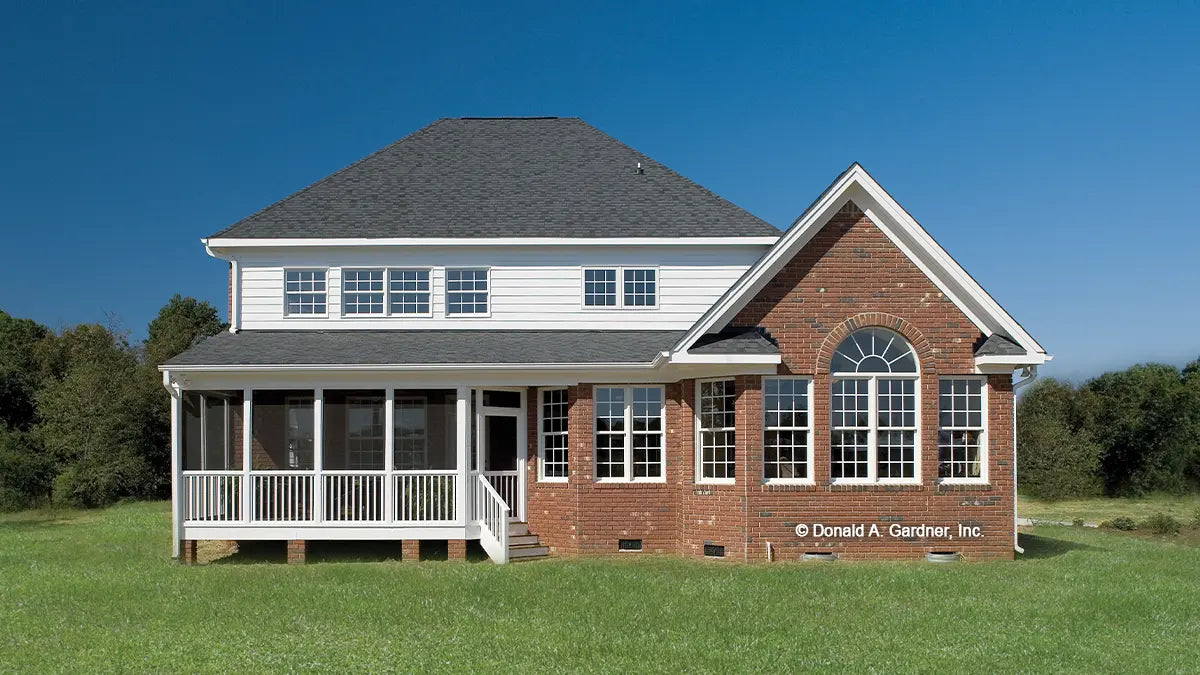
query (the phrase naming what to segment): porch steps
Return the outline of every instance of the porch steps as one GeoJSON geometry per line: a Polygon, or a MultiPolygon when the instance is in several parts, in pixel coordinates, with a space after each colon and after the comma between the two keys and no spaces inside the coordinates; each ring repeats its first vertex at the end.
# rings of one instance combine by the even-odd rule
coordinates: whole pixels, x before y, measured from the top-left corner
{"type": "Polygon", "coordinates": [[[530,533],[526,522],[510,521],[509,528],[509,544],[508,549],[509,559],[515,562],[539,559],[548,557],[549,552],[548,547],[541,545],[537,535],[530,533]]]}

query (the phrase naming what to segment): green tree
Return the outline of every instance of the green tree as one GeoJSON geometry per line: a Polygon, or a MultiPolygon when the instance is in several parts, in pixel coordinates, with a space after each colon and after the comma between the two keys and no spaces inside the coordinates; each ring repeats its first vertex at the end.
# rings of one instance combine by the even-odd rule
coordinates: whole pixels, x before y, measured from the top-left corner
{"type": "Polygon", "coordinates": [[[17,319],[0,310],[0,425],[16,430],[28,430],[34,421],[36,391],[45,375],[41,356],[46,342],[53,339],[53,335],[49,329],[29,319],[17,319]]]}
{"type": "Polygon", "coordinates": [[[220,319],[217,309],[210,303],[175,294],[148,325],[147,339],[144,344],[144,362],[155,369],[169,359],[189,348],[198,339],[216,334],[228,327],[220,319]]]}
{"type": "Polygon", "coordinates": [[[1100,461],[1102,450],[1086,427],[1087,417],[1080,393],[1068,383],[1046,378],[1036,383],[1018,402],[1018,483],[1023,492],[1044,499],[1059,499],[1094,496],[1101,492],[1102,482],[1100,461]]]}

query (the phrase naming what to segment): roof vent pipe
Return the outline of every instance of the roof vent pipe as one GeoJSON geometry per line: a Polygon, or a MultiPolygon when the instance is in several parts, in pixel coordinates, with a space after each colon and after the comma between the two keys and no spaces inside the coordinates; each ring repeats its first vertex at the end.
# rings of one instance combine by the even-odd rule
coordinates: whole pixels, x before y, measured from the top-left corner
{"type": "Polygon", "coordinates": [[[639,161],[636,166],[635,173],[641,175],[645,173],[645,171],[643,167],[641,162],[639,161]]]}

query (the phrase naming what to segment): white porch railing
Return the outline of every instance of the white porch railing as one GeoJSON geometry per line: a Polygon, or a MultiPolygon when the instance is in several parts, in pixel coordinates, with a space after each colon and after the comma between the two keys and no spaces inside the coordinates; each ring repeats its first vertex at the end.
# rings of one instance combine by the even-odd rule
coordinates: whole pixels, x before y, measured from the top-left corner
{"type": "Polygon", "coordinates": [[[241,509],[241,482],[242,474],[238,472],[184,472],[185,490],[185,520],[216,522],[240,522],[242,518],[241,509]]]}
{"type": "Polygon", "coordinates": [[[501,565],[508,561],[509,525],[510,508],[486,476],[479,475],[475,482],[475,506],[480,526],[480,543],[491,559],[501,565]]]}
{"type": "Polygon", "coordinates": [[[383,524],[402,526],[446,526],[461,522],[456,496],[459,477],[456,470],[400,471],[282,471],[274,470],[245,473],[237,471],[190,471],[183,474],[184,521],[207,525],[285,524],[289,523],[324,524],[334,527],[345,525],[383,524]],[[319,502],[316,488],[321,487],[319,502]]]}
{"type": "Polygon", "coordinates": [[[395,516],[396,521],[424,523],[456,520],[457,511],[455,501],[455,496],[457,481],[457,472],[453,470],[446,471],[401,471],[394,474],[395,516]]]}
{"type": "Polygon", "coordinates": [[[483,471],[483,475],[509,508],[510,514],[517,514],[518,484],[518,473],[515,469],[511,471],[483,471]]]}

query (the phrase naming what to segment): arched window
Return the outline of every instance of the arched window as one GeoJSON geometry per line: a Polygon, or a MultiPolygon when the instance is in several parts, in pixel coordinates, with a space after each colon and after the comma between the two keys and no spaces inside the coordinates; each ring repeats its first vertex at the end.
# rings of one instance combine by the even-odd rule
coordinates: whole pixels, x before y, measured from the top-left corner
{"type": "Polygon", "coordinates": [[[916,356],[906,340],[892,331],[880,328],[866,328],[851,334],[838,345],[831,360],[832,391],[831,424],[831,479],[844,482],[912,481],[917,479],[917,410],[916,391],[919,377],[916,356]]]}

